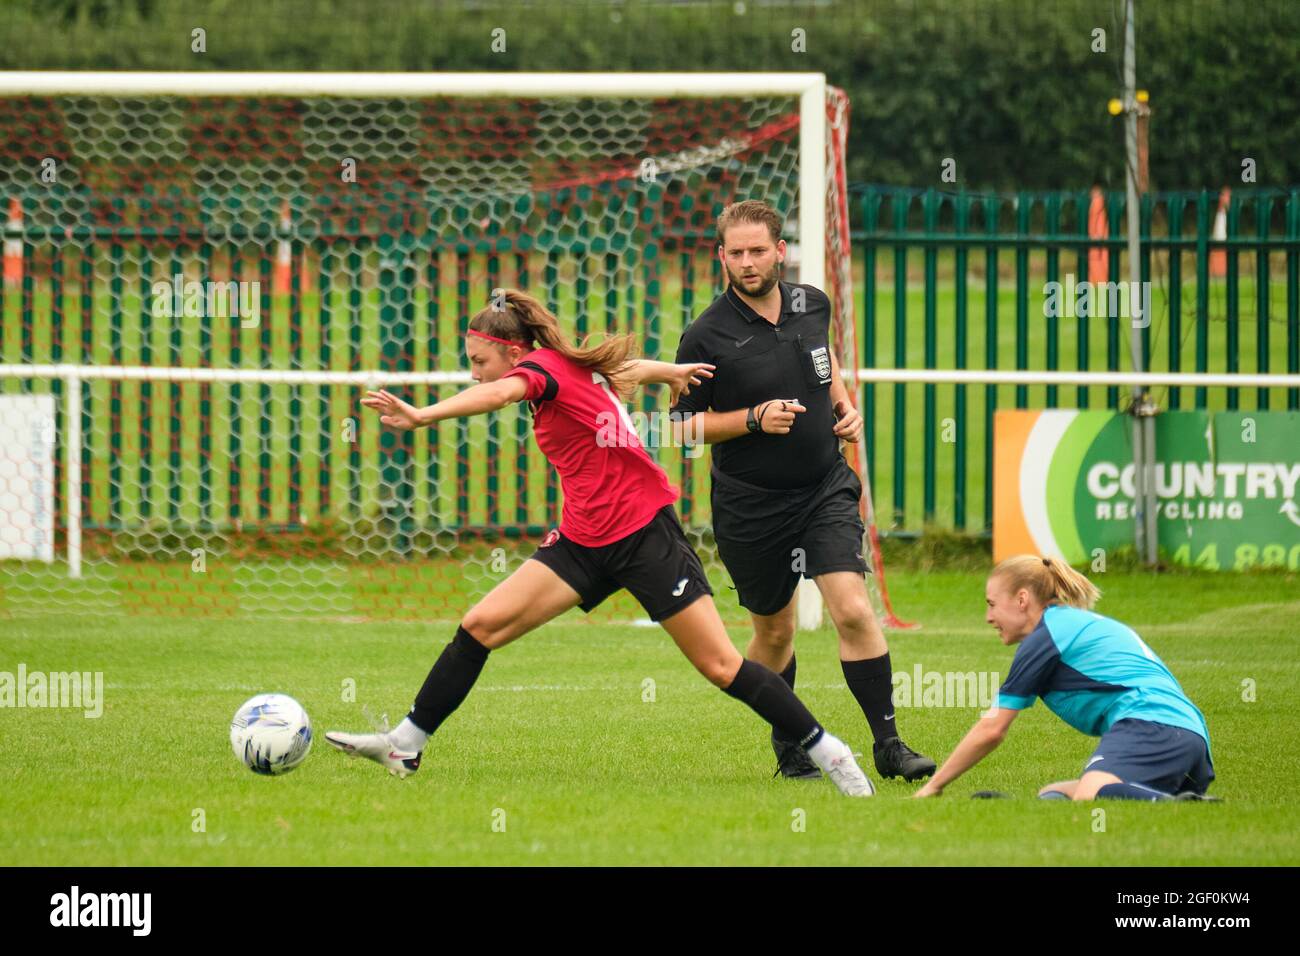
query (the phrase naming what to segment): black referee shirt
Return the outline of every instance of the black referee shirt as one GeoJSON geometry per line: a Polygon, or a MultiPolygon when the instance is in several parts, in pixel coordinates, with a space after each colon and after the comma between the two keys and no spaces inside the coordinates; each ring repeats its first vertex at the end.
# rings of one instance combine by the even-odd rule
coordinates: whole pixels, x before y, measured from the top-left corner
{"type": "Polygon", "coordinates": [[[677,363],[704,362],[715,364],[714,377],[694,386],[671,410],[685,414],[706,411],[724,412],[750,407],[769,399],[798,399],[808,410],[796,415],[790,434],[749,433],[713,445],[713,465],[726,475],[764,488],[785,489],[815,485],[824,478],[840,454],[830,390],[832,377],[829,345],[830,303],[826,294],[813,286],[780,282],[781,316],[776,326],[757,314],[730,286],[684,330],[676,356],[677,363]]]}

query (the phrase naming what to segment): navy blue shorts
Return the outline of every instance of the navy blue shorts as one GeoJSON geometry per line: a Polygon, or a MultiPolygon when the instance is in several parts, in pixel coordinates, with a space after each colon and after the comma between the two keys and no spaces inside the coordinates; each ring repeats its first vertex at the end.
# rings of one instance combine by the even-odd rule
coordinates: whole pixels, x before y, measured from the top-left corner
{"type": "Polygon", "coordinates": [[[1113,774],[1125,783],[1139,783],[1166,793],[1177,794],[1186,791],[1204,794],[1215,776],[1205,740],[1195,732],[1166,724],[1131,718],[1116,721],[1102,737],[1092,756],[1085,765],[1084,772],[1101,771],[1113,774]]]}

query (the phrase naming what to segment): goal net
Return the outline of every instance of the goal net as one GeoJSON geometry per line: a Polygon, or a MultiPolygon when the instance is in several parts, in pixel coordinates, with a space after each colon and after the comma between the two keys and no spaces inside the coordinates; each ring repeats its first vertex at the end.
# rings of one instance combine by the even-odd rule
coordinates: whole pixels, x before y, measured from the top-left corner
{"type": "MultiPolygon", "coordinates": [[[[575,337],[634,332],[646,357],[672,359],[682,328],[723,289],[713,221],[728,202],[763,197],[784,215],[803,275],[833,295],[842,368],[855,369],[842,137],[848,102],[817,75],[723,76],[545,76],[0,74],[0,210],[6,225],[0,368],[0,615],[58,608],[65,611],[452,620],[516,568],[560,517],[559,484],[532,440],[524,407],[396,435],[358,404],[366,387],[381,384],[423,405],[469,385],[463,342],[467,319],[497,286],[521,287],[545,302],[575,337]]],[[[683,494],[678,508],[729,619],[743,618],[710,539],[707,450],[671,447],[666,394],[654,388],[636,396],[631,412],[646,445],[683,494]]],[[[596,619],[635,619],[641,611],[625,594],[601,607],[596,619]]]]}

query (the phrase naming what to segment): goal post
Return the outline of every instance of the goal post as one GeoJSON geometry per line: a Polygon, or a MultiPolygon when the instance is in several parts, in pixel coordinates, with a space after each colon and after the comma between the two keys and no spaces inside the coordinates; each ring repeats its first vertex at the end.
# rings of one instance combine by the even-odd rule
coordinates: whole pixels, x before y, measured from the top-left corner
{"type": "MultiPolygon", "coordinates": [[[[832,294],[842,367],[855,369],[848,259],[842,149],[832,148],[848,102],[818,73],[206,73],[0,72],[1,205],[12,211],[6,229],[6,284],[0,292],[5,371],[0,394],[53,394],[79,432],[73,449],[58,428],[55,546],[62,559],[77,555],[91,598],[142,611],[169,603],[222,612],[386,615],[380,595],[420,591],[429,558],[439,565],[437,596],[402,606],[408,616],[454,615],[528,553],[523,541],[557,523],[561,501],[519,414],[511,411],[413,436],[388,435],[359,413],[357,382],[289,380],[276,373],[413,375],[412,400],[433,402],[459,372],[464,321],[498,285],[518,285],[541,297],[575,335],[633,332],[649,357],[671,358],[680,329],[721,290],[713,227],[720,208],[741,198],[764,198],[782,213],[800,250],[799,278],[832,294]],[[158,377],[26,376],[12,370],[40,366],[179,369],[158,377]],[[233,379],[186,380],[190,368],[241,372],[233,379]],[[388,574],[369,602],[348,593],[388,574]]],[[[711,540],[706,459],[658,446],[651,451],[683,491],[683,521],[718,585],[726,580],[711,540]]],[[[0,563],[8,598],[48,594],[49,578],[27,563],[0,563]]],[[[636,409],[652,433],[664,395],[646,395],[636,409]]],[[[820,618],[820,599],[801,601],[803,626],[820,618]]]]}

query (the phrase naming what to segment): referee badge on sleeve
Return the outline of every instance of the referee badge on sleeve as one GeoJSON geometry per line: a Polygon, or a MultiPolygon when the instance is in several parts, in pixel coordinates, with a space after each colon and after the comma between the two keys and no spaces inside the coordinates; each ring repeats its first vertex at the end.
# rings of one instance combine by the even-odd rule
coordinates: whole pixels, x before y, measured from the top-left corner
{"type": "Polygon", "coordinates": [[[831,364],[828,352],[827,347],[817,347],[810,352],[814,370],[820,381],[824,383],[829,381],[831,377],[831,364]]]}

